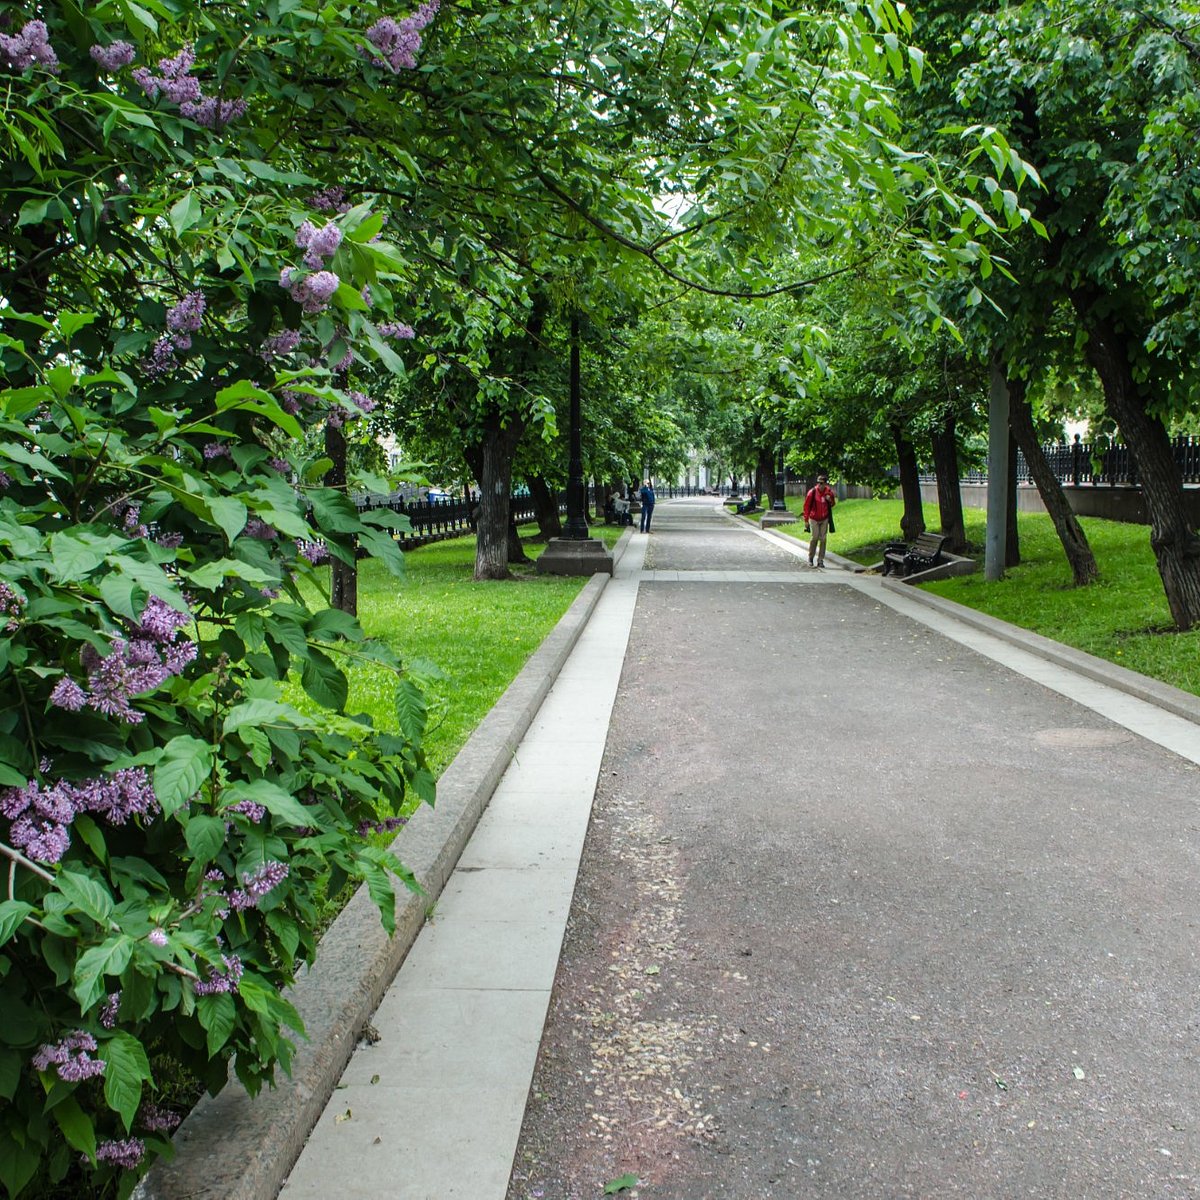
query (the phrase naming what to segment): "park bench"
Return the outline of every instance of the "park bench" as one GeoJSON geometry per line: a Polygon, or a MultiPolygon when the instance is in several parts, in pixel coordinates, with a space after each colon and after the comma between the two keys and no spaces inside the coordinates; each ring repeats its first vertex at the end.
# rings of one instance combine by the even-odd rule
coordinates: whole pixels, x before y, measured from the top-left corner
{"type": "Polygon", "coordinates": [[[885,551],[882,573],[886,575],[890,574],[911,575],[925,570],[937,564],[941,557],[942,549],[948,539],[947,536],[925,532],[918,536],[916,540],[910,544],[899,542],[889,543],[885,551]]]}

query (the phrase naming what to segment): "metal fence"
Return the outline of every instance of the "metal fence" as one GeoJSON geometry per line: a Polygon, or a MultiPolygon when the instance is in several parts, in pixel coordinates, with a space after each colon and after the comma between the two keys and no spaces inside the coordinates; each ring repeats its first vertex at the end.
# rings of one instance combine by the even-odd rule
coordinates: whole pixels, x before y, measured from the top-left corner
{"type": "MultiPolygon", "coordinates": [[[[475,512],[479,503],[478,496],[454,497],[439,499],[406,498],[400,494],[358,494],[353,500],[360,513],[384,508],[409,518],[410,531],[395,530],[394,535],[403,548],[412,548],[431,542],[473,532],[475,523],[475,512]]],[[[511,512],[518,524],[535,521],[536,513],[532,497],[526,494],[510,497],[511,512]]],[[[565,511],[566,500],[564,492],[559,498],[559,511],[565,511]]]]}
{"type": "MultiPolygon", "coordinates": [[[[1133,456],[1126,445],[1102,442],[1085,442],[1077,435],[1072,443],[1043,444],[1042,450],[1060,482],[1077,486],[1139,486],[1139,480],[1133,456]]],[[[1184,484],[1200,484],[1200,437],[1187,435],[1172,439],[1172,450],[1184,484]]],[[[1032,479],[1024,454],[1018,452],[1017,481],[1031,483],[1032,479]]],[[[985,483],[988,477],[985,468],[963,473],[962,483],[985,483]]],[[[931,471],[922,471],[921,482],[934,482],[937,476],[931,471]]]]}

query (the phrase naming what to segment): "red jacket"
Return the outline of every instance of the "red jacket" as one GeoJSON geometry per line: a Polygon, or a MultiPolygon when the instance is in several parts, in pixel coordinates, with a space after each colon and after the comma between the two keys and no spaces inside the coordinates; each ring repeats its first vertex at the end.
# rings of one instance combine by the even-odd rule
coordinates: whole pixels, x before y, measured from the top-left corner
{"type": "Polygon", "coordinates": [[[829,518],[832,508],[836,502],[836,498],[832,488],[827,484],[818,484],[808,491],[805,498],[803,509],[803,516],[805,521],[823,521],[829,518]]]}

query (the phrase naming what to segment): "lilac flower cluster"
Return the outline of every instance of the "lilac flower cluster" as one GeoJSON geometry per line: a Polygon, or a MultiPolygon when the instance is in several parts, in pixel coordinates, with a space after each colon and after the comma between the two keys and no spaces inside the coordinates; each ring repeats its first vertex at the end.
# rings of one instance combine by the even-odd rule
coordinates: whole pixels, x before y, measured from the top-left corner
{"type": "Polygon", "coordinates": [[[163,928],[156,927],[150,931],[147,938],[148,943],[159,948],[165,948],[169,943],[169,936],[163,928]]]}
{"type": "Polygon", "coordinates": [[[48,40],[48,31],[45,23],[39,20],[31,20],[24,25],[19,34],[11,35],[0,33],[0,65],[16,71],[23,71],[37,64],[54,74],[60,72],[59,61],[48,40]]]}
{"type": "Polygon", "coordinates": [[[0,470],[0,490],[6,490],[11,486],[13,481],[11,476],[6,472],[0,470]]]}
{"type": "Polygon", "coordinates": [[[209,129],[219,129],[245,113],[247,106],[244,100],[225,101],[203,95],[200,83],[190,72],[195,64],[195,53],[190,45],[184,47],[175,57],[161,59],[158,64],[159,74],[155,75],[145,68],[140,68],[132,72],[133,77],[149,98],[154,99],[161,94],[170,102],[179,106],[182,115],[209,129]]]}
{"type": "Polygon", "coordinates": [[[351,205],[345,198],[345,188],[340,185],[332,185],[319,191],[308,198],[307,202],[310,207],[317,211],[343,213],[349,211],[351,205]]]}
{"type": "Polygon", "coordinates": [[[402,322],[386,322],[379,325],[379,331],[382,336],[388,338],[409,340],[415,337],[415,331],[412,326],[402,322]]]}
{"type": "Polygon", "coordinates": [[[314,314],[324,310],[340,284],[340,279],[334,272],[326,270],[317,271],[307,275],[301,275],[297,269],[289,267],[281,270],[280,283],[301,306],[305,313],[314,314]]]}
{"type": "Polygon", "coordinates": [[[325,545],[319,542],[297,542],[298,554],[309,562],[316,566],[329,560],[329,554],[325,545]]]}
{"type": "Polygon", "coordinates": [[[131,64],[134,60],[136,53],[134,46],[122,40],[117,40],[106,46],[99,44],[92,45],[89,52],[93,60],[104,70],[111,73],[131,64]]]}
{"type": "Polygon", "coordinates": [[[260,823],[267,815],[266,807],[251,800],[245,799],[230,806],[227,811],[245,816],[254,824],[260,823]]]}
{"type": "Polygon", "coordinates": [[[406,825],[408,818],[394,816],[378,821],[363,820],[358,824],[358,835],[365,837],[373,833],[392,833],[406,825]]]}
{"type": "Polygon", "coordinates": [[[120,769],[111,775],[75,783],[59,780],[44,789],[38,781],[32,781],[22,788],[9,787],[0,793],[0,813],[11,822],[9,837],[12,843],[38,862],[53,863],[60,861],[70,844],[69,827],[79,812],[97,813],[115,825],[122,825],[135,816],[145,816],[157,812],[159,807],[149,776],[143,767],[120,769]]]}
{"type": "Polygon", "coordinates": [[[193,992],[198,996],[236,992],[241,977],[244,971],[243,965],[237,955],[221,955],[225,970],[221,972],[209,967],[208,979],[195,983],[193,992]]]}
{"type": "Polygon", "coordinates": [[[206,305],[205,297],[201,291],[193,291],[168,310],[166,320],[169,332],[157,339],[149,355],[141,362],[142,370],[149,378],[156,379],[174,370],[179,364],[178,354],[188,352],[192,346],[192,334],[200,329],[206,305]]]}
{"type": "Polygon", "coordinates": [[[147,526],[140,521],[140,504],[128,500],[115,503],[111,510],[114,516],[120,518],[124,531],[132,537],[143,538],[148,536],[149,531],[147,526]]]}
{"type": "Polygon", "coordinates": [[[332,221],[319,229],[306,219],[301,225],[295,237],[295,243],[297,247],[305,250],[303,261],[305,266],[313,270],[318,270],[335,254],[343,239],[342,230],[332,221]]]}
{"type": "Polygon", "coordinates": [[[349,391],[347,396],[363,414],[368,414],[374,410],[377,405],[375,400],[368,395],[360,391],[349,391]]]}
{"type": "Polygon", "coordinates": [[[268,541],[275,540],[278,536],[278,531],[260,518],[252,515],[248,518],[240,536],[248,537],[257,540],[268,541]]]}
{"type": "Polygon", "coordinates": [[[209,442],[203,448],[202,452],[204,460],[211,460],[220,457],[231,457],[230,447],[226,443],[218,442],[209,442]]]}
{"type": "Polygon", "coordinates": [[[99,1023],[106,1029],[114,1029],[117,1022],[121,998],[121,992],[109,993],[99,1012],[99,1023]]]}
{"type": "Polygon", "coordinates": [[[304,407],[309,406],[313,401],[309,394],[290,389],[284,389],[280,396],[280,406],[287,412],[293,415],[300,413],[304,407]]]}
{"type": "Polygon", "coordinates": [[[138,1116],[138,1122],[147,1131],[159,1133],[168,1133],[174,1130],[182,1121],[182,1117],[178,1114],[152,1103],[147,1103],[140,1110],[138,1116]]]}
{"type": "Polygon", "coordinates": [[[260,352],[261,357],[268,362],[273,359],[287,356],[296,350],[302,339],[302,334],[301,330],[285,329],[278,334],[271,336],[264,342],[260,352]]]}
{"type": "Polygon", "coordinates": [[[18,626],[18,620],[24,601],[6,582],[0,580],[0,620],[3,624],[6,631],[13,632],[18,626]]]}
{"type": "Polygon", "coordinates": [[[78,1082],[104,1074],[106,1067],[105,1060],[90,1057],[98,1048],[95,1038],[84,1030],[77,1030],[55,1045],[43,1044],[32,1058],[32,1064],[37,1071],[44,1072],[54,1066],[60,1079],[66,1082],[78,1082]]]}
{"type": "Polygon", "coordinates": [[[439,9],[439,0],[427,0],[413,14],[399,21],[386,17],[379,19],[366,32],[367,39],[378,53],[379,57],[362,51],[374,66],[390,69],[394,74],[404,69],[414,69],[416,65],[416,55],[421,45],[420,33],[430,22],[439,9]]]}
{"type": "Polygon", "coordinates": [[[264,864],[244,879],[242,887],[234,890],[229,897],[232,908],[239,911],[254,907],[271,891],[282,883],[287,877],[289,870],[287,863],[271,861],[264,864]]]}
{"type": "Polygon", "coordinates": [[[128,639],[116,638],[108,655],[102,657],[89,645],[81,652],[81,662],[88,671],[89,693],[67,675],[52,690],[50,703],[70,711],[79,711],[85,704],[108,716],[117,716],[129,724],[139,724],[145,716],[129,706],[131,697],[153,691],[168,678],[181,673],[197,654],[195,642],[177,637],[180,631],[191,619],[189,614],[181,613],[154,595],[148,601],[138,625],[132,629],[128,639]]]}
{"type": "Polygon", "coordinates": [[[131,1138],[123,1140],[107,1140],[98,1144],[96,1150],[97,1161],[108,1163],[126,1170],[134,1170],[140,1165],[145,1155],[145,1144],[140,1138],[131,1138]]]}

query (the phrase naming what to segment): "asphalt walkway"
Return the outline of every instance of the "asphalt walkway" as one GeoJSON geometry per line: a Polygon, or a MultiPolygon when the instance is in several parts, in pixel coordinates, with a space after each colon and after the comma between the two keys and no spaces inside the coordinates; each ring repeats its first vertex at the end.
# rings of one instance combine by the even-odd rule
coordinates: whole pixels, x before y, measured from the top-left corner
{"type": "Polygon", "coordinates": [[[650,537],[637,534],[376,1018],[282,1193],[286,1197],[397,1197],[406,1200],[591,1200],[623,1179],[645,1200],[897,1197],[1155,1197],[1200,1195],[1196,1120],[1200,823],[1195,802],[1200,735],[1196,725],[841,570],[810,571],[795,542],[728,517],[711,501],[661,501],[650,537]]]}

